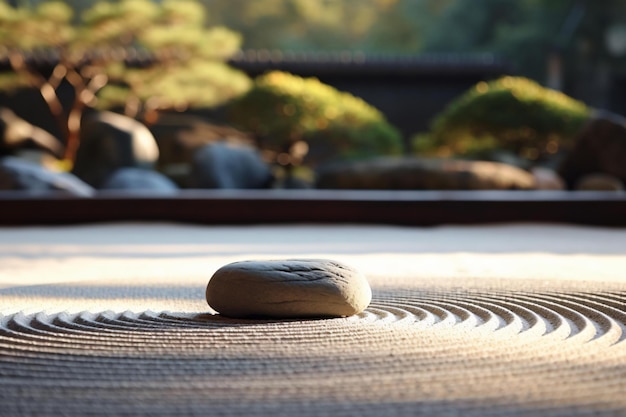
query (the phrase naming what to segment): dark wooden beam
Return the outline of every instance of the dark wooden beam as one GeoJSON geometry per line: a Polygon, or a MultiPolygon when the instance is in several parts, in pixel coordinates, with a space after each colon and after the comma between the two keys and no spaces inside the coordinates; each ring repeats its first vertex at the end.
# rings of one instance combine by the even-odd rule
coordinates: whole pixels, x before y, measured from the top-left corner
{"type": "Polygon", "coordinates": [[[609,226],[626,226],[626,194],[597,192],[451,191],[328,191],[314,190],[228,191],[184,191],[174,197],[142,194],[101,193],[91,198],[81,198],[55,194],[51,195],[31,196],[16,192],[0,192],[0,224],[5,226],[69,224],[93,222],[150,221],[187,222],[209,224],[296,223],[373,223],[427,226],[443,224],[464,224],[514,222],[555,222],[609,226]]]}

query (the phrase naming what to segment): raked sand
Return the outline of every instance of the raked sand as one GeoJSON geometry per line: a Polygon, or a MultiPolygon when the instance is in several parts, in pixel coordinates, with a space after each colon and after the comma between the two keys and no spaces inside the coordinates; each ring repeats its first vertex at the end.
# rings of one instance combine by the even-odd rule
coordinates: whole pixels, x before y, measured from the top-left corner
{"type": "Polygon", "coordinates": [[[115,415],[232,415],[485,416],[626,415],[626,230],[563,225],[522,224],[425,228],[343,225],[217,226],[158,224],[110,224],[61,227],[0,228],[0,403],[2,416],[115,415]],[[203,296],[208,280],[219,267],[237,260],[299,258],[332,258],[365,272],[373,291],[372,304],[361,314],[346,318],[319,320],[239,320],[222,318],[209,308],[203,296]]]}

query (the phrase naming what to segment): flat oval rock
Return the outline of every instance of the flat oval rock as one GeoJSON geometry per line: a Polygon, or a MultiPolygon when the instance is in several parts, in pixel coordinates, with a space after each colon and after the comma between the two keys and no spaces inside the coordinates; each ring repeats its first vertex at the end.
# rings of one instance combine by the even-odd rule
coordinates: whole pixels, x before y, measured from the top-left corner
{"type": "Polygon", "coordinates": [[[206,299],[210,307],[225,316],[238,318],[247,317],[297,318],[328,317],[342,317],[356,314],[364,310],[371,302],[371,289],[365,276],[358,271],[348,266],[332,260],[318,259],[294,259],[292,260],[245,261],[228,264],[217,270],[208,283],[206,291],[206,299]]]}

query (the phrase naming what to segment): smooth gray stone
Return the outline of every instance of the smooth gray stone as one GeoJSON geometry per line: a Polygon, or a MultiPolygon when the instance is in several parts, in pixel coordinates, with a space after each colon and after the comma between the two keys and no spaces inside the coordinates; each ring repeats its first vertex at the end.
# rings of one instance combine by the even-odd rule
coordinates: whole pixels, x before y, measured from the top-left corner
{"type": "Polygon", "coordinates": [[[257,149],[249,146],[216,142],[199,147],[195,152],[188,184],[189,188],[228,189],[262,189],[269,188],[273,180],[273,174],[267,163],[262,158],[257,149]]]}
{"type": "Polygon", "coordinates": [[[126,168],[121,168],[113,172],[102,184],[101,189],[108,190],[118,190],[134,192],[148,192],[163,195],[175,195],[179,190],[178,186],[167,177],[160,173],[155,171],[141,168],[128,167],[126,168]]]}
{"type": "Polygon", "coordinates": [[[25,160],[18,157],[8,156],[0,159],[0,190],[24,190],[31,194],[38,194],[57,191],[81,197],[90,197],[94,195],[95,190],[77,177],[67,172],[58,172],[52,171],[31,161],[25,160]]]}
{"type": "Polygon", "coordinates": [[[225,316],[238,318],[245,317],[296,318],[329,317],[341,317],[353,315],[361,312],[370,304],[372,294],[370,286],[365,276],[355,269],[335,261],[322,259],[292,259],[294,260],[242,261],[229,264],[217,270],[208,283],[206,291],[206,299],[210,307],[225,316]]]}
{"type": "Polygon", "coordinates": [[[405,157],[380,157],[366,160],[344,161],[320,167],[317,173],[316,187],[322,189],[360,189],[395,190],[526,190],[535,188],[535,179],[530,173],[517,167],[495,162],[446,159],[436,159],[405,157]]]}
{"type": "Polygon", "coordinates": [[[152,169],[159,158],[159,150],[155,138],[147,127],[135,119],[109,111],[104,111],[91,114],[85,117],[82,124],[80,145],[77,151],[75,164],[72,172],[84,181],[97,188],[101,187],[104,181],[117,169],[129,167],[152,169]]]}
{"type": "Polygon", "coordinates": [[[576,184],[575,190],[582,191],[624,191],[624,185],[620,180],[620,179],[611,175],[602,173],[595,173],[582,176],[576,184]]]}
{"type": "Polygon", "coordinates": [[[602,111],[595,111],[587,123],[578,134],[572,149],[567,153],[558,170],[560,174],[567,184],[569,189],[576,189],[584,177],[591,174],[604,174],[609,175],[619,180],[622,184],[626,184],[626,117],[602,111]]]}

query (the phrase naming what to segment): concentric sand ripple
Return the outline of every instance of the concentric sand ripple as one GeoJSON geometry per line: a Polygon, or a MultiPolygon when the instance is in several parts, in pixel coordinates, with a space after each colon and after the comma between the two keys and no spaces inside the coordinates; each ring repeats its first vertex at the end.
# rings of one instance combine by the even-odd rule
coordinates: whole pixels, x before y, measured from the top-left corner
{"type": "Polygon", "coordinates": [[[625,307],[626,295],[619,293],[608,293],[600,294],[578,293],[567,294],[557,293],[527,293],[519,292],[460,294],[452,296],[444,294],[426,294],[416,291],[407,295],[381,294],[359,318],[374,323],[403,323],[421,327],[440,326],[461,326],[475,329],[482,332],[521,333],[562,338],[575,338],[580,342],[596,341],[608,344],[618,343],[626,337],[626,314],[625,307]]]}
{"type": "Polygon", "coordinates": [[[3,415],[295,415],[377,415],[391,411],[396,415],[464,415],[620,415],[626,412],[626,342],[626,294],[618,291],[583,292],[379,290],[367,311],[345,319],[293,321],[232,320],[213,315],[158,312],[127,312],[14,314],[0,317],[0,400],[3,415]]]}

